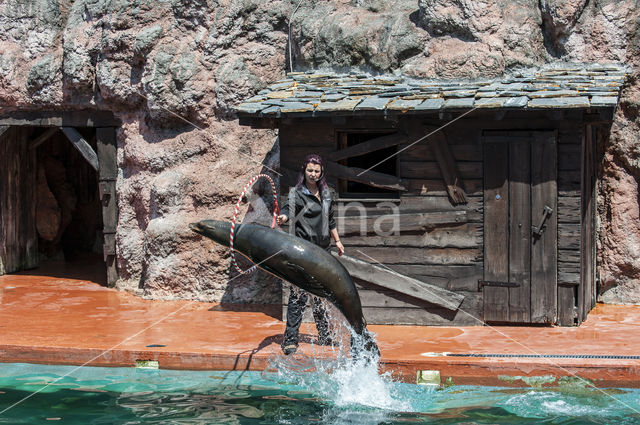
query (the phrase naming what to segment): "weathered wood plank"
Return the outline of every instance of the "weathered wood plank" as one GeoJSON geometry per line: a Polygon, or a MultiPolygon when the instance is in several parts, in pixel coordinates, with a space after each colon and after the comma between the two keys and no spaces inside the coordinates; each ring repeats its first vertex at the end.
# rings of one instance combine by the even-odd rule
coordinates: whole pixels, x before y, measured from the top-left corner
{"type": "Polygon", "coordinates": [[[436,230],[424,232],[423,234],[413,235],[383,236],[376,235],[366,236],[344,236],[340,238],[345,246],[366,246],[377,247],[381,246],[394,247],[440,248],[452,247],[453,248],[481,248],[483,243],[483,236],[482,225],[478,223],[466,224],[454,227],[441,227],[436,230]]]}
{"type": "Polygon", "coordinates": [[[581,146],[578,144],[567,144],[563,145],[558,145],[558,167],[559,171],[579,171],[581,168],[580,162],[581,156],[581,146]]]}
{"type": "MultiPolygon", "coordinates": [[[[450,280],[474,278],[476,281],[483,278],[483,269],[482,264],[475,263],[470,265],[437,265],[415,264],[398,264],[388,266],[397,272],[411,276],[419,276],[444,279],[448,281],[450,280]]],[[[477,282],[475,288],[477,291],[477,282]]]]}
{"type": "Polygon", "coordinates": [[[558,249],[558,263],[576,264],[580,264],[580,252],[575,250],[558,249]]]}
{"type": "Polygon", "coordinates": [[[581,230],[580,224],[575,224],[560,223],[558,226],[558,248],[561,249],[575,250],[579,252],[580,248],[580,244],[581,230]]]}
{"type": "Polygon", "coordinates": [[[579,274],[580,272],[580,265],[579,263],[571,262],[559,262],[558,267],[558,272],[561,273],[575,273],[579,274]]]}
{"type": "MultiPolygon", "coordinates": [[[[580,276],[579,269],[578,271],[572,272],[567,272],[559,271],[558,274],[558,281],[559,285],[562,284],[568,284],[579,285],[580,281],[580,276]]],[[[573,298],[572,296],[572,300],[573,302],[573,298]]]]}
{"type": "Polygon", "coordinates": [[[35,149],[50,138],[56,133],[57,133],[59,129],[54,127],[47,129],[44,133],[39,136],[30,143],[30,149],[35,149]]]}
{"type": "Polygon", "coordinates": [[[580,171],[564,171],[560,170],[562,171],[558,171],[558,186],[559,190],[564,191],[574,191],[579,192],[581,183],[581,175],[580,171]]]}
{"type": "MultiPolygon", "coordinates": [[[[532,269],[531,276],[531,320],[535,323],[555,323],[557,316],[557,261],[558,257],[557,246],[557,215],[552,213],[546,221],[546,229],[541,236],[533,239],[531,258],[532,269]]],[[[546,206],[550,207],[553,212],[557,212],[557,145],[555,132],[541,134],[532,144],[532,180],[531,184],[532,222],[538,224],[546,206]]]]}
{"type": "Polygon", "coordinates": [[[342,263],[352,276],[385,288],[411,296],[451,310],[456,310],[464,300],[464,296],[409,277],[377,264],[373,264],[348,255],[338,256],[335,257],[342,263]]]}
{"type": "Polygon", "coordinates": [[[443,212],[413,213],[389,214],[377,216],[367,215],[366,217],[358,216],[341,217],[339,216],[335,217],[339,234],[349,234],[358,233],[362,235],[374,232],[379,235],[384,235],[397,234],[398,232],[417,231],[431,229],[443,225],[462,224],[466,222],[466,211],[447,211],[443,212]]]}
{"type": "Polygon", "coordinates": [[[580,224],[581,219],[580,214],[580,203],[581,201],[580,196],[564,196],[560,195],[558,201],[558,223],[575,224],[580,224]]]}
{"type": "MultiPolygon", "coordinates": [[[[436,161],[435,155],[429,145],[428,140],[414,145],[407,149],[402,151],[399,156],[402,161],[415,161],[419,160],[430,161],[436,161]]],[[[464,144],[460,145],[452,144],[450,140],[450,150],[455,160],[459,162],[472,161],[478,161],[478,158],[482,158],[482,149],[480,144],[464,144]]],[[[406,148],[409,144],[404,145],[399,145],[399,150],[406,148]]]]}
{"type": "Polygon", "coordinates": [[[397,264],[419,264],[450,265],[470,265],[478,263],[482,258],[482,250],[478,249],[435,248],[431,249],[425,248],[406,248],[399,250],[375,247],[364,247],[351,250],[350,255],[357,257],[365,261],[377,261],[386,265],[397,264]]]}
{"type": "Polygon", "coordinates": [[[481,325],[477,318],[480,316],[481,301],[480,297],[475,297],[466,297],[467,303],[463,303],[460,309],[453,311],[442,308],[436,309],[414,309],[375,307],[367,307],[363,308],[363,315],[369,324],[421,325],[438,326],[458,326],[481,325]]]}
{"type": "MultiPolygon", "coordinates": [[[[437,162],[433,161],[417,161],[412,160],[408,161],[400,161],[400,172],[402,178],[425,179],[437,179],[442,178],[441,172],[437,162]]],[[[456,166],[459,171],[461,179],[481,179],[483,176],[483,169],[482,162],[478,161],[472,162],[457,162],[456,166]]]]}
{"type": "Polygon", "coordinates": [[[407,191],[406,185],[404,181],[396,176],[370,171],[356,167],[347,167],[337,163],[328,161],[325,165],[328,174],[330,174],[334,177],[362,183],[374,187],[402,191],[407,191]]]}
{"type": "Polygon", "coordinates": [[[509,282],[517,282],[520,286],[508,288],[509,298],[508,297],[509,321],[517,323],[530,323],[531,319],[530,305],[531,285],[530,277],[531,271],[531,254],[530,250],[531,244],[531,155],[530,148],[531,144],[528,140],[509,143],[509,223],[508,254],[509,282]]]}
{"type": "MultiPolygon", "coordinates": [[[[596,184],[597,174],[596,151],[600,136],[598,126],[590,125],[585,128],[585,136],[582,142],[582,171],[581,194],[582,192],[581,214],[584,218],[581,231],[581,286],[578,290],[579,304],[578,302],[579,323],[585,320],[591,309],[595,306],[596,298],[596,251],[595,218],[597,203],[596,184]]],[[[607,131],[601,133],[606,137],[607,131]]]]}
{"type": "MultiPolygon", "coordinates": [[[[432,310],[436,307],[432,304],[385,288],[379,287],[365,282],[360,284],[356,284],[361,301],[362,307],[406,308],[432,310]]],[[[461,292],[465,299],[468,297],[474,299],[478,298],[479,294],[476,290],[476,292],[461,292]]]]}
{"type": "Polygon", "coordinates": [[[0,115],[0,125],[15,126],[56,127],[66,126],[73,127],[95,127],[99,126],[108,127],[118,127],[122,124],[120,120],[115,117],[111,111],[102,111],[98,110],[90,111],[45,111],[41,110],[30,111],[20,110],[22,111],[7,112],[0,115]]]}
{"type": "Polygon", "coordinates": [[[99,168],[98,158],[96,153],[86,140],[82,136],[75,128],[71,127],[61,127],[62,131],[73,145],[79,152],[89,163],[97,172],[99,168]]]}
{"type": "Polygon", "coordinates": [[[446,186],[447,192],[453,204],[462,204],[466,203],[466,194],[462,186],[462,180],[458,174],[455,162],[448,148],[446,140],[443,132],[439,132],[434,135],[435,139],[431,143],[431,147],[433,150],[446,186]]]}
{"type": "Polygon", "coordinates": [[[407,135],[403,133],[398,132],[393,134],[383,136],[372,139],[365,142],[336,151],[334,151],[328,154],[326,159],[329,161],[337,161],[369,153],[378,150],[398,145],[407,141],[407,135]]]}
{"type": "MultiPolygon", "coordinates": [[[[485,143],[484,148],[485,175],[484,210],[485,245],[484,250],[484,280],[507,282],[509,278],[508,249],[509,216],[508,163],[508,143],[485,143]]],[[[509,295],[508,288],[504,287],[483,286],[483,315],[485,321],[505,322],[509,320],[509,295]]]]}
{"type": "MultiPolygon", "coordinates": [[[[418,179],[403,179],[408,191],[407,195],[419,195],[423,196],[428,195],[440,195],[447,196],[446,187],[442,180],[418,179]]],[[[465,179],[463,182],[463,186],[467,195],[474,196],[482,195],[482,179],[465,179]]]]}
{"type": "Polygon", "coordinates": [[[116,180],[118,175],[117,152],[116,130],[112,128],[96,128],[97,155],[99,164],[99,180],[116,180]]]}
{"type": "Polygon", "coordinates": [[[564,145],[576,145],[580,147],[582,140],[583,132],[580,126],[575,125],[571,128],[565,129],[558,131],[558,146],[560,147],[564,145]]]}
{"type": "Polygon", "coordinates": [[[0,274],[8,273],[38,267],[38,237],[36,227],[36,176],[37,176],[35,151],[29,149],[28,139],[32,129],[17,127],[12,127],[3,134],[0,146],[0,274]]]}

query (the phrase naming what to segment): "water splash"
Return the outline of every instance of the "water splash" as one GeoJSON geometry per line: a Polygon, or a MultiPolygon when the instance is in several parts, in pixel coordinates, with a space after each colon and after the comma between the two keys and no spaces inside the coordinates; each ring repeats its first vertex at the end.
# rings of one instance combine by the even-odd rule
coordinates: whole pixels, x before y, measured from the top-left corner
{"type": "MultiPolygon", "coordinates": [[[[332,407],[327,413],[339,424],[344,418],[346,424],[352,407],[362,413],[362,408],[376,409],[379,413],[373,414],[372,421],[379,420],[384,411],[393,412],[403,412],[412,411],[411,404],[400,396],[397,386],[389,373],[380,373],[379,355],[364,348],[367,343],[367,339],[353,332],[335,308],[327,305],[333,334],[333,340],[337,343],[329,351],[312,346],[310,355],[298,354],[291,356],[278,356],[272,359],[270,366],[263,375],[264,378],[299,386],[323,399],[332,407]],[[349,354],[356,351],[360,354],[355,358],[349,354]]],[[[370,334],[375,339],[376,334],[370,334]]]]}

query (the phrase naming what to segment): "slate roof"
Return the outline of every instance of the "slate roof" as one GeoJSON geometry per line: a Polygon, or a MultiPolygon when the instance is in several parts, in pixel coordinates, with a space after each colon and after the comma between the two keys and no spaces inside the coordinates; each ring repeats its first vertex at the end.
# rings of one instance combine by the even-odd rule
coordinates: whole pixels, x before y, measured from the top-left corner
{"type": "Polygon", "coordinates": [[[285,79],[276,82],[234,108],[238,116],[277,118],[284,116],[315,116],[336,114],[371,113],[415,113],[445,110],[467,110],[473,108],[546,109],[591,108],[613,108],[617,105],[619,92],[629,68],[622,64],[582,64],[560,63],[539,68],[520,70],[509,75],[494,79],[462,80],[415,79],[393,75],[372,75],[356,72],[345,74],[319,72],[289,73],[285,79]]]}

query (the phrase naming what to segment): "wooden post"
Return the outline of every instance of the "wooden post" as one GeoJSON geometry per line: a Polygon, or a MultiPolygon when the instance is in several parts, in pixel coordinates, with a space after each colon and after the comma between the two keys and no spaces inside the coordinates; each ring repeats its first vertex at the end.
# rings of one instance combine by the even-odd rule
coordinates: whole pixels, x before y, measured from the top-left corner
{"type": "Polygon", "coordinates": [[[4,141],[0,145],[0,274],[8,273],[37,267],[39,262],[38,255],[38,239],[36,227],[36,160],[35,151],[29,149],[28,138],[29,129],[14,127],[9,131],[3,134],[4,141]]]}
{"type": "Polygon", "coordinates": [[[104,243],[103,248],[104,259],[107,269],[107,285],[114,286],[118,278],[116,255],[116,235],[118,216],[118,212],[116,192],[116,183],[118,170],[117,161],[117,149],[115,128],[112,127],[96,128],[98,170],[99,176],[99,189],[102,206],[104,243]]]}

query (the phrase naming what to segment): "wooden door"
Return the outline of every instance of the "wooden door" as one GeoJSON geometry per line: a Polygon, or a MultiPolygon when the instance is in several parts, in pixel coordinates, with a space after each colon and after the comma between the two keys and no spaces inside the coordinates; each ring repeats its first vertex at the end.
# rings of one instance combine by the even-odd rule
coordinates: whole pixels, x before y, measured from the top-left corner
{"type": "Polygon", "coordinates": [[[480,282],[483,293],[483,309],[485,322],[525,323],[554,323],[556,318],[557,286],[557,182],[556,136],[554,132],[530,132],[522,134],[512,133],[506,136],[484,138],[484,280],[480,282]]]}
{"type": "Polygon", "coordinates": [[[0,275],[13,272],[38,267],[38,240],[36,228],[36,162],[35,151],[29,147],[29,134],[30,130],[18,127],[10,127],[0,135],[0,275]]]}

